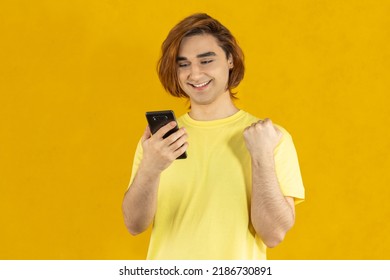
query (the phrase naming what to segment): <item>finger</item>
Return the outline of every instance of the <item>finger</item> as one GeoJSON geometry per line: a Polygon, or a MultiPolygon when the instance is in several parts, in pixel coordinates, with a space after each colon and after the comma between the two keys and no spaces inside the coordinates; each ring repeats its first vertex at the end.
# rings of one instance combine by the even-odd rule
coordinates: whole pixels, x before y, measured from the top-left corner
{"type": "Polygon", "coordinates": [[[169,123],[162,127],[155,133],[156,137],[160,138],[164,138],[163,137],[165,134],[176,126],[176,122],[173,121],[169,123]]]}
{"type": "Polygon", "coordinates": [[[258,120],[258,121],[252,124],[251,127],[251,128],[256,129],[257,128],[261,128],[263,125],[263,120],[258,120]]]}
{"type": "Polygon", "coordinates": [[[170,145],[170,149],[173,151],[177,150],[178,149],[184,144],[185,144],[187,139],[188,139],[188,135],[187,134],[183,134],[183,135],[170,145]]]}
{"type": "Polygon", "coordinates": [[[173,133],[168,137],[164,140],[168,145],[170,145],[175,142],[181,137],[185,134],[185,128],[180,128],[179,130],[173,133]]]}
{"type": "Polygon", "coordinates": [[[151,137],[151,133],[150,128],[148,125],[145,129],[145,130],[142,136],[141,141],[143,142],[151,137]]]}
{"type": "Polygon", "coordinates": [[[251,125],[254,127],[259,127],[260,125],[260,127],[264,124],[264,120],[259,120],[251,125]]]}
{"type": "Polygon", "coordinates": [[[269,118],[265,118],[263,122],[263,123],[268,125],[272,124],[272,120],[269,118]]]}
{"type": "Polygon", "coordinates": [[[247,127],[246,128],[245,130],[249,130],[255,127],[256,123],[253,123],[247,127]]]}
{"type": "Polygon", "coordinates": [[[181,147],[174,151],[173,156],[176,158],[183,154],[187,149],[189,144],[187,143],[189,142],[185,142],[181,147]]]}
{"type": "Polygon", "coordinates": [[[244,134],[248,135],[249,134],[253,133],[254,132],[256,128],[257,122],[255,123],[253,123],[244,129],[244,134]]]}

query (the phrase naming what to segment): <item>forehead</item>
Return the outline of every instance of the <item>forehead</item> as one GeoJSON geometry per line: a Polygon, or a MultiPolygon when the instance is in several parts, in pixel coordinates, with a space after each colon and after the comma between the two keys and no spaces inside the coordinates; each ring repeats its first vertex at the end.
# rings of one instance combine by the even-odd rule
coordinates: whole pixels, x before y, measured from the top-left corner
{"type": "Polygon", "coordinates": [[[201,34],[183,38],[180,45],[178,56],[185,57],[189,58],[196,57],[196,55],[208,52],[215,52],[218,56],[224,53],[222,48],[218,44],[217,39],[213,36],[209,34],[201,34]]]}

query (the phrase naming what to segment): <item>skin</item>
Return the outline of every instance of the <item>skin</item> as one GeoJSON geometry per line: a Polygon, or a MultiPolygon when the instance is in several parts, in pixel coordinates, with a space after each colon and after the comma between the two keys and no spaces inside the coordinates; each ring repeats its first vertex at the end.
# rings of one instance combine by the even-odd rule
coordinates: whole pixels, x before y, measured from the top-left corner
{"type": "MultiPolygon", "coordinates": [[[[268,247],[274,247],[283,240],[288,230],[293,226],[295,219],[294,199],[290,197],[284,197],[280,189],[276,175],[273,152],[283,134],[271,122],[268,118],[263,121],[259,121],[246,128],[243,133],[246,146],[251,156],[252,164],[252,175],[251,221],[256,232],[268,247]]],[[[205,34],[184,38],[181,43],[177,60],[178,78],[181,87],[188,96],[191,104],[191,110],[188,114],[195,120],[207,121],[225,118],[235,114],[239,109],[234,105],[227,87],[229,71],[234,65],[231,56],[227,56],[212,35],[205,34]]],[[[152,135],[147,127],[142,137],[143,157],[136,175],[124,198],[122,207],[126,226],[131,234],[135,235],[145,231],[153,221],[157,205],[157,193],[161,172],[170,166],[172,162],[188,148],[187,135],[184,127],[164,140],[162,136],[176,124],[170,123],[159,130],[156,134],[152,135]]]]}
{"type": "Polygon", "coordinates": [[[210,35],[199,35],[185,38],[181,42],[178,58],[182,58],[178,62],[178,75],[180,86],[189,97],[191,104],[191,110],[189,114],[193,119],[204,121],[224,118],[232,115],[238,111],[231,99],[227,86],[229,75],[229,69],[234,67],[231,57],[227,58],[225,53],[217,43],[216,39],[210,35]],[[210,82],[205,87],[196,88],[192,85],[199,85],[206,82],[210,82]],[[202,56],[206,54],[211,54],[208,56],[202,56]]]}
{"type": "Polygon", "coordinates": [[[273,151],[283,135],[272,123],[271,119],[266,119],[263,121],[259,121],[244,129],[244,138],[246,146],[250,153],[252,164],[252,187],[251,210],[251,220],[256,232],[267,246],[271,248],[282,242],[288,230],[294,225],[295,219],[295,210],[294,199],[291,197],[284,197],[281,191],[276,175],[273,151]]]}

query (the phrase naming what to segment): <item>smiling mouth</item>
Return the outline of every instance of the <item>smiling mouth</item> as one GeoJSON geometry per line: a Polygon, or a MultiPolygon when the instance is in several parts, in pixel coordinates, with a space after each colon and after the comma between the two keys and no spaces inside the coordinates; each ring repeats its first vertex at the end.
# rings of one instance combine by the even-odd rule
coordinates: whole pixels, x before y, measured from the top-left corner
{"type": "Polygon", "coordinates": [[[209,80],[209,81],[197,84],[192,84],[190,83],[188,84],[195,88],[201,88],[206,86],[213,80],[209,80]]]}

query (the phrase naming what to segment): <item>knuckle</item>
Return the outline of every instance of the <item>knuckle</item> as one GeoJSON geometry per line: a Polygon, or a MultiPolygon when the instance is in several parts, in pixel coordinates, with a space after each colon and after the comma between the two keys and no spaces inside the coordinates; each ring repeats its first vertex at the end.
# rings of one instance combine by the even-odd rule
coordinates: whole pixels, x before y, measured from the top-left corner
{"type": "Polygon", "coordinates": [[[187,145],[184,145],[182,146],[178,149],[176,151],[176,157],[179,156],[184,153],[187,149],[187,145]]]}
{"type": "Polygon", "coordinates": [[[178,142],[176,142],[172,144],[171,147],[172,151],[176,151],[179,147],[180,149],[180,143],[178,142]]]}

